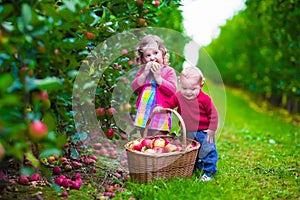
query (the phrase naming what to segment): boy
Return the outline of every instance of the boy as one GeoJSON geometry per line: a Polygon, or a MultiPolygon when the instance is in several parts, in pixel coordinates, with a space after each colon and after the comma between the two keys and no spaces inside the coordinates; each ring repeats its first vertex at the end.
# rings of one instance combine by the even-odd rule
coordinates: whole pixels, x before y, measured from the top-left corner
{"type": "Polygon", "coordinates": [[[196,162],[195,167],[197,169],[203,170],[204,173],[201,178],[201,181],[210,181],[217,170],[216,165],[218,158],[214,137],[218,124],[218,115],[215,107],[210,97],[202,91],[204,77],[199,69],[193,66],[189,66],[184,68],[180,75],[180,83],[181,89],[177,93],[173,95],[169,101],[165,101],[162,105],[156,107],[153,112],[158,113],[162,112],[162,107],[172,109],[178,107],[178,112],[182,117],[185,123],[187,130],[187,137],[197,140],[201,145],[196,162]]]}

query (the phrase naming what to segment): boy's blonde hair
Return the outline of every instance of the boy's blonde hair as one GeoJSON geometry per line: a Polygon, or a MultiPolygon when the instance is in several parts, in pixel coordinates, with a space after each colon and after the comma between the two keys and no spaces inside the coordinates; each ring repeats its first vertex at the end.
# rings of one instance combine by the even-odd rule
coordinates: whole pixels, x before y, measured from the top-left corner
{"type": "Polygon", "coordinates": [[[205,78],[204,77],[200,69],[196,67],[192,66],[187,66],[186,68],[185,66],[180,74],[180,79],[184,78],[188,79],[193,78],[197,79],[197,82],[201,85],[205,84],[204,83],[205,78]]]}
{"type": "Polygon", "coordinates": [[[152,44],[156,43],[160,51],[161,49],[162,53],[163,59],[163,64],[165,65],[169,65],[169,55],[166,48],[165,47],[161,38],[157,37],[159,36],[149,34],[149,35],[144,36],[138,44],[137,47],[136,57],[136,61],[138,65],[145,64],[145,62],[143,58],[143,52],[145,48],[150,47],[151,47],[152,44]]]}

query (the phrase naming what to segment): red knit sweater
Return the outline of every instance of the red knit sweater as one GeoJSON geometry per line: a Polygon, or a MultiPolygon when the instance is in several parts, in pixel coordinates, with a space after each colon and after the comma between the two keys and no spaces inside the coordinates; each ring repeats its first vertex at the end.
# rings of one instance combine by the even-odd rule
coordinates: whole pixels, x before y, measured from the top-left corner
{"type": "Polygon", "coordinates": [[[209,129],[212,130],[216,130],[218,125],[218,114],[216,109],[210,97],[201,90],[197,98],[193,100],[188,100],[183,97],[180,91],[173,95],[169,101],[165,101],[161,107],[174,109],[174,108],[178,107],[178,112],[182,117],[185,123],[188,132],[194,131],[205,130],[209,129]]]}

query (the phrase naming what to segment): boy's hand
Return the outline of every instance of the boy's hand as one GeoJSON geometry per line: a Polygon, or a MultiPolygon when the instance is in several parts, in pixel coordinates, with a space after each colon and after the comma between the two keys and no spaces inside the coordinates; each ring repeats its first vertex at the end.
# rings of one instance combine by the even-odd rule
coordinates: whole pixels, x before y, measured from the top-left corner
{"type": "Polygon", "coordinates": [[[208,129],[208,130],[203,131],[207,133],[207,143],[208,141],[211,145],[213,143],[215,135],[215,131],[211,130],[208,129]]]}

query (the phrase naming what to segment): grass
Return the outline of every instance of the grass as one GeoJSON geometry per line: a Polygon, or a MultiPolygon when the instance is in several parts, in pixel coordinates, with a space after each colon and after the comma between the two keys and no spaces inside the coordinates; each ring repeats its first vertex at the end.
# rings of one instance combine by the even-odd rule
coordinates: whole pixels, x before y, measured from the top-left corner
{"type": "Polygon", "coordinates": [[[217,139],[217,146],[219,155],[218,170],[213,181],[204,183],[196,181],[197,174],[195,172],[192,178],[188,179],[179,179],[175,178],[167,181],[159,180],[151,184],[138,184],[130,182],[127,183],[128,190],[116,197],[126,199],[133,196],[137,199],[155,199],[159,200],[174,199],[187,199],[191,200],[208,199],[293,199],[300,199],[299,166],[299,139],[300,131],[299,127],[287,121],[288,115],[282,115],[282,111],[277,109],[267,110],[265,104],[257,100],[238,90],[226,88],[227,104],[226,116],[222,130],[217,139]]]}

